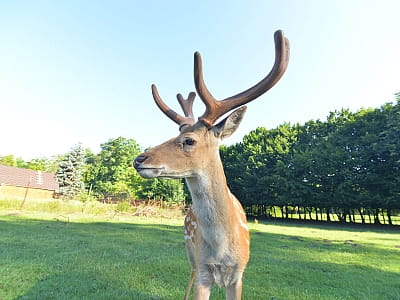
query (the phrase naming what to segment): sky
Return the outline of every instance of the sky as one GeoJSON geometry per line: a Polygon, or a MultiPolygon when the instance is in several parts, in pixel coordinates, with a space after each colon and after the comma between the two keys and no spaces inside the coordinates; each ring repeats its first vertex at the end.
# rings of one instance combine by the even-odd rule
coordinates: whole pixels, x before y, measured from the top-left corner
{"type": "MultiPolygon", "coordinates": [[[[346,108],[356,112],[359,108],[377,107],[395,100],[394,93],[400,91],[400,1],[337,0],[227,1],[98,1],[92,0],[28,1],[0,1],[0,156],[13,154],[26,160],[63,154],[79,143],[97,153],[101,144],[120,136],[133,139],[143,148],[154,146],[178,134],[177,126],[160,112],[152,99],[151,84],[155,83],[161,96],[170,107],[181,112],[175,95],[180,92],[186,97],[190,91],[194,91],[193,74],[193,53],[198,50],[202,56],[205,82],[216,99],[223,99],[243,91],[261,80],[270,70],[274,61],[273,33],[280,28],[289,40],[291,49],[288,69],[278,84],[261,97],[248,104],[246,116],[237,132],[224,142],[228,144],[239,142],[245,134],[259,127],[274,128],[285,122],[303,123],[311,119],[325,120],[330,111],[346,108]]],[[[195,115],[200,116],[205,110],[200,98],[195,98],[195,115]]]]}

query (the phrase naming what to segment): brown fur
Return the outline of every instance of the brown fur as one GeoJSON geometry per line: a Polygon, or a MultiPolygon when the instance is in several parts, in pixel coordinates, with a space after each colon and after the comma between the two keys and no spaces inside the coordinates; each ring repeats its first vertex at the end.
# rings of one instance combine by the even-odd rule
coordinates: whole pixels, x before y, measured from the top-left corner
{"type": "Polygon", "coordinates": [[[188,300],[192,283],[195,279],[194,299],[209,299],[212,284],[215,283],[222,287],[226,288],[226,299],[241,299],[242,275],[249,259],[249,234],[243,209],[238,201],[228,189],[222,164],[219,154],[219,143],[221,139],[231,135],[237,128],[246,109],[241,107],[219,124],[210,129],[201,122],[182,128],[180,135],[140,155],[135,161],[135,167],[143,177],[151,178],[156,177],[179,178],[185,178],[193,200],[193,204],[185,219],[185,246],[192,271],[185,297],[188,300]]]}

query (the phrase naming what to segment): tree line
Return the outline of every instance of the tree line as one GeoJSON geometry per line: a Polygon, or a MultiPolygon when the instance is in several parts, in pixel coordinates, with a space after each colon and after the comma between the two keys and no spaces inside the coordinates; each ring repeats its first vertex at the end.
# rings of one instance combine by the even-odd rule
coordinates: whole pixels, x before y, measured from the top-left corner
{"type": "Polygon", "coordinates": [[[101,152],[86,159],[86,170],[83,175],[83,179],[87,189],[92,189],[96,197],[116,201],[132,199],[137,199],[144,200],[153,199],[176,202],[184,202],[186,195],[182,180],[171,180],[155,179],[147,180],[140,177],[132,166],[133,159],[141,152],[140,148],[135,140],[120,137],[101,144],[101,152]]]}
{"type": "Polygon", "coordinates": [[[257,128],[246,135],[241,143],[221,148],[221,154],[230,188],[238,196],[249,216],[266,217],[276,217],[347,222],[356,222],[357,217],[361,223],[382,223],[393,224],[393,215],[400,213],[400,94],[397,94],[397,103],[388,103],[377,109],[362,109],[354,113],[344,109],[330,113],[325,121],[311,120],[302,125],[285,123],[273,129],[257,128]]]}
{"type": "MultiPolygon", "coordinates": [[[[377,109],[364,109],[354,112],[344,109],[330,113],[325,121],[311,120],[302,125],[285,123],[273,129],[257,128],[246,135],[240,143],[221,147],[221,155],[230,188],[240,200],[249,216],[260,217],[276,217],[348,222],[355,222],[357,218],[363,223],[383,223],[393,224],[393,215],[400,213],[400,94],[396,94],[396,103],[388,103],[377,109]]],[[[183,202],[190,197],[181,180],[142,179],[132,167],[132,161],[141,151],[135,140],[120,137],[101,144],[101,151],[96,154],[78,144],[65,154],[56,156],[51,159],[41,158],[27,162],[9,155],[0,157],[0,163],[14,166],[55,173],[60,186],[60,196],[66,198],[97,199],[111,201],[122,201],[134,199],[162,199],[168,201],[183,202]]]]}
{"type": "Polygon", "coordinates": [[[78,199],[83,200],[94,199],[111,202],[139,200],[160,200],[174,202],[184,202],[187,196],[182,180],[166,180],[158,179],[146,180],[140,177],[132,166],[132,161],[141,151],[135,140],[118,137],[101,144],[101,151],[96,155],[89,149],[84,149],[81,144],[74,145],[68,153],[55,156],[50,159],[45,158],[35,159],[28,161],[9,155],[0,157],[0,164],[54,173],[59,184],[59,197],[65,199],[78,199]]]}

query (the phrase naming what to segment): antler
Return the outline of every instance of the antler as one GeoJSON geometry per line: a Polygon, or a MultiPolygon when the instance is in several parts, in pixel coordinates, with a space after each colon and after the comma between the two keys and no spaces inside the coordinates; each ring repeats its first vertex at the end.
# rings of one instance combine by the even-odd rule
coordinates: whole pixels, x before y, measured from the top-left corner
{"type": "Polygon", "coordinates": [[[260,96],[271,88],[277,83],[284,73],[287,67],[289,59],[289,41],[284,36],[282,30],[277,30],[274,35],[275,45],[275,62],[273,67],[267,76],[258,83],[245,91],[238,94],[222,100],[218,100],[214,98],[205,85],[203,78],[202,63],[200,54],[197,51],[194,55],[194,79],[197,92],[206,106],[206,112],[198,119],[201,121],[208,127],[212,127],[215,121],[220,117],[229,111],[235,108],[245,104],[255,99],[260,96]]]}
{"type": "Polygon", "coordinates": [[[157,89],[155,83],[152,86],[152,91],[153,97],[157,105],[163,113],[175,122],[181,127],[185,125],[193,125],[195,122],[195,120],[192,109],[194,100],[196,93],[194,92],[190,92],[186,101],[181,94],[177,94],[177,98],[180,105],[184,113],[185,117],[178,114],[167,106],[164,101],[160,97],[157,89]]]}

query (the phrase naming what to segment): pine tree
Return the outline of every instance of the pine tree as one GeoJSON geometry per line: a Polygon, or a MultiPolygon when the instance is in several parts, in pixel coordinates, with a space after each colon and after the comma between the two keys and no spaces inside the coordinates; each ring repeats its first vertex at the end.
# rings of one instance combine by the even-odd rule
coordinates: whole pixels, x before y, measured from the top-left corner
{"type": "Polygon", "coordinates": [[[83,190],[84,186],[82,176],[85,163],[85,152],[80,143],[74,147],[66,155],[60,162],[56,176],[58,182],[60,187],[60,193],[63,197],[68,198],[72,198],[76,196],[83,190]]]}

